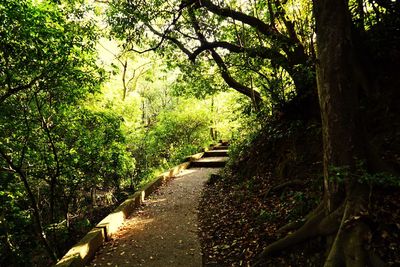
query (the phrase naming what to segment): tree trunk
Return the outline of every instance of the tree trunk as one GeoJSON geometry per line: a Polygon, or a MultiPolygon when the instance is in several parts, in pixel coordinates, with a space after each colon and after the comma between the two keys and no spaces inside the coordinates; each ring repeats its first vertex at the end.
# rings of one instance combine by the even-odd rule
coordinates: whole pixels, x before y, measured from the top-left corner
{"type": "Polygon", "coordinates": [[[39,237],[42,242],[45,249],[49,255],[51,259],[55,262],[59,259],[58,258],[54,250],[48,241],[43,227],[40,212],[34,193],[33,193],[29,184],[28,179],[24,170],[20,167],[14,165],[13,160],[4,151],[0,150],[0,154],[10,167],[14,170],[16,174],[18,174],[23,184],[27,194],[28,200],[29,198],[31,209],[32,207],[32,212],[33,218],[36,224],[36,230],[39,237]]]}
{"type": "Polygon", "coordinates": [[[359,71],[357,66],[353,48],[351,30],[351,19],[347,1],[336,0],[326,1],[322,0],[314,0],[314,12],[316,20],[317,47],[317,80],[322,122],[324,153],[324,183],[325,193],[324,202],[326,211],[330,213],[343,206],[344,210],[339,228],[332,245],[325,266],[365,266],[367,257],[362,245],[368,235],[369,228],[356,218],[360,218],[367,208],[367,192],[363,185],[359,184],[353,174],[357,171],[357,161],[365,161],[367,143],[364,138],[363,127],[359,113],[358,93],[358,86],[355,73],[359,71]],[[353,223],[349,229],[349,222],[353,223]],[[347,230],[343,231],[346,226],[347,230]]]}
{"type": "MultiPolygon", "coordinates": [[[[354,158],[362,159],[365,154],[363,150],[362,136],[359,116],[357,111],[358,107],[357,91],[354,74],[354,61],[352,44],[350,15],[345,1],[335,0],[330,1],[316,0],[314,6],[316,21],[317,42],[318,48],[317,80],[322,122],[324,151],[324,166],[325,190],[328,197],[328,205],[334,206],[336,195],[339,200],[342,196],[341,191],[345,190],[338,183],[330,178],[329,170],[333,167],[337,167],[352,170],[356,163],[354,158]]],[[[347,188],[354,182],[347,176],[345,183],[347,188]]]]}
{"type": "Polygon", "coordinates": [[[264,258],[270,254],[317,236],[326,236],[328,244],[328,256],[325,262],[324,267],[349,266],[367,266],[367,262],[372,258],[364,248],[370,235],[369,228],[363,220],[367,213],[368,195],[367,188],[358,182],[354,175],[359,161],[367,161],[367,145],[359,112],[359,106],[357,94],[359,83],[355,74],[361,71],[357,66],[353,48],[351,30],[351,20],[347,2],[339,0],[314,0],[314,11],[316,22],[317,44],[317,78],[320,107],[321,112],[324,155],[324,196],[320,205],[306,217],[303,223],[290,224],[282,228],[279,232],[291,230],[298,228],[295,232],[267,246],[261,254],[261,258],[255,265],[262,264],[264,258]]]}
{"type": "Polygon", "coordinates": [[[123,65],[122,83],[123,85],[123,95],[122,100],[125,101],[128,89],[127,86],[126,80],[126,76],[128,64],[128,62],[126,58],[125,60],[122,65],[123,65]]]}

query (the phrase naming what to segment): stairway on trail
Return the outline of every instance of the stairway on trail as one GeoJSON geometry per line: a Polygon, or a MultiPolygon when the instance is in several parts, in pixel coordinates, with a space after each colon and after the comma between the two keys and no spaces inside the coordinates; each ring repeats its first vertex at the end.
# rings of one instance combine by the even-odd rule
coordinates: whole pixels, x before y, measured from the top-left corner
{"type": "Polygon", "coordinates": [[[192,162],[191,163],[191,168],[194,167],[215,168],[224,167],[229,158],[228,155],[228,148],[230,148],[226,145],[221,145],[213,147],[213,149],[205,152],[204,153],[203,157],[199,159],[192,162]]]}
{"type": "Polygon", "coordinates": [[[90,263],[90,267],[141,267],[202,267],[202,258],[200,242],[197,233],[198,229],[197,208],[203,186],[211,174],[215,174],[220,170],[216,168],[194,168],[184,170],[166,185],[161,187],[158,191],[145,200],[139,210],[133,213],[131,217],[127,219],[122,227],[115,233],[110,241],[104,244],[96,254],[94,260],[90,263]]]}
{"type": "Polygon", "coordinates": [[[200,159],[191,161],[189,168],[182,171],[173,179],[145,200],[139,210],[135,212],[125,221],[123,226],[115,233],[110,241],[105,243],[97,252],[94,259],[88,265],[92,267],[106,267],[110,266],[127,267],[141,266],[146,267],[202,267],[203,263],[200,243],[197,233],[198,229],[197,208],[200,199],[203,186],[212,174],[217,174],[226,163],[228,159],[228,146],[220,144],[202,154],[200,159]]]}

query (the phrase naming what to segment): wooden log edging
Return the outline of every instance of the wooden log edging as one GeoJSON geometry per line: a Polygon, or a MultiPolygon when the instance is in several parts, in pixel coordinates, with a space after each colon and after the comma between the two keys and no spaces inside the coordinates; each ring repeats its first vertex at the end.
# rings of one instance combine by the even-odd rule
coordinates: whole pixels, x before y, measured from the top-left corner
{"type": "MultiPolygon", "coordinates": [[[[90,231],[74,246],[53,266],[56,267],[84,267],[94,256],[97,250],[116,233],[119,228],[130,215],[143,203],[144,199],[156,190],[165,182],[171,179],[183,170],[188,169],[192,161],[199,159],[205,154],[203,152],[187,157],[184,163],[178,165],[163,173],[150,182],[140,190],[130,196],[111,213],[102,220],[90,231]]],[[[208,149],[204,149],[206,152],[208,149]]]]}

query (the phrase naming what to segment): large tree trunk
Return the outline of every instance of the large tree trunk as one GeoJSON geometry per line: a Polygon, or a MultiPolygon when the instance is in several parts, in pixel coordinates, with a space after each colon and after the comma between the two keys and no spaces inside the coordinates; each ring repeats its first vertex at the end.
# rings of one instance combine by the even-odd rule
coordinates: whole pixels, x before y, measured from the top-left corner
{"type": "Polygon", "coordinates": [[[366,161],[366,144],[358,110],[359,106],[357,94],[358,84],[356,80],[356,68],[351,31],[351,20],[347,1],[339,0],[314,0],[314,10],[316,21],[317,43],[317,56],[318,60],[317,71],[318,90],[322,121],[324,152],[324,184],[325,192],[324,203],[326,212],[330,213],[338,209],[344,209],[338,230],[332,244],[325,266],[365,266],[367,257],[362,245],[369,236],[368,227],[359,219],[366,213],[367,205],[366,190],[363,185],[359,184],[352,174],[356,172],[357,161],[366,161]]]}
{"type": "MultiPolygon", "coordinates": [[[[316,21],[317,43],[318,47],[317,52],[318,57],[317,74],[318,90],[322,121],[324,152],[324,172],[325,190],[329,210],[337,206],[336,199],[341,200],[345,189],[329,174],[331,168],[349,171],[355,166],[355,158],[361,160],[365,154],[361,128],[358,111],[357,91],[354,74],[354,62],[351,32],[351,22],[346,2],[342,0],[333,0],[329,1],[315,0],[314,6],[316,21]]],[[[349,186],[353,183],[350,177],[346,177],[345,185],[349,186]]]]}
{"type": "Polygon", "coordinates": [[[266,256],[290,246],[316,236],[327,236],[328,252],[324,267],[343,266],[367,266],[373,258],[375,262],[382,263],[364,249],[370,235],[368,226],[362,220],[368,212],[367,208],[368,192],[364,185],[358,183],[355,174],[359,161],[367,162],[367,145],[365,141],[363,127],[359,113],[358,92],[359,83],[355,74],[360,72],[357,66],[352,43],[350,12],[346,0],[314,0],[314,12],[316,21],[317,43],[317,78],[319,99],[321,111],[324,152],[324,197],[317,209],[310,213],[302,223],[293,223],[283,227],[280,231],[298,229],[294,232],[266,247],[260,256],[260,260],[256,264],[261,264],[266,256]]]}

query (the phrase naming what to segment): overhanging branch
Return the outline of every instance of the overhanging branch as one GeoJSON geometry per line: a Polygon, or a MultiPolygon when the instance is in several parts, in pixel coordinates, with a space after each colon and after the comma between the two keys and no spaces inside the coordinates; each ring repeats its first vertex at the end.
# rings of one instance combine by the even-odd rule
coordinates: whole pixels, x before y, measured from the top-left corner
{"type": "Polygon", "coordinates": [[[258,92],[236,81],[230,74],[228,69],[220,55],[214,50],[211,50],[211,54],[213,58],[220,70],[221,74],[221,75],[224,80],[230,87],[254,100],[254,103],[256,107],[257,110],[262,101],[261,96],[258,92]]]}
{"type": "MultiPolygon", "coordinates": [[[[221,56],[212,48],[207,49],[210,51],[213,59],[216,63],[220,70],[221,75],[224,80],[230,87],[243,94],[247,96],[251,99],[254,104],[256,110],[260,110],[260,105],[262,101],[261,95],[256,91],[242,84],[237,81],[231,76],[227,67],[221,56]]],[[[202,46],[210,44],[202,33],[194,12],[193,9],[189,8],[189,15],[191,19],[192,25],[200,41],[202,46]]],[[[224,42],[228,45],[229,43],[224,42]]]]}
{"type": "Polygon", "coordinates": [[[248,48],[240,46],[224,41],[217,41],[215,42],[203,42],[201,46],[196,49],[189,58],[190,60],[195,61],[196,57],[204,51],[213,49],[218,48],[222,48],[227,50],[233,53],[246,53],[249,57],[254,58],[258,58],[269,59],[275,63],[279,65],[288,65],[289,63],[286,57],[281,54],[276,50],[265,47],[260,47],[248,48]]]}
{"type": "Polygon", "coordinates": [[[165,33],[161,33],[155,29],[149,24],[146,24],[146,25],[149,29],[152,32],[158,36],[162,37],[163,38],[172,42],[173,43],[183,52],[190,58],[192,54],[179,40],[173,37],[172,37],[165,33]]]}
{"type": "Polygon", "coordinates": [[[19,93],[17,92],[23,91],[29,89],[37,82],[45,76],[44,72],[43,74],[42,72],[41,74],[31,80],[29,83],[12,88],[8,90],[1,96],[0,97],[0,104],[4,102],[7,98],[13,95],[19,93]]]}
{"type": "Polygon", "coordinates": [[[225,7],[221,7],[215,4],[208,0],[184,0],[180,6],[186,7],[191,5],[195,7],[202,7],[206,9],[210,12],[219,16],[227,18],[231,18],[235,20],[239,21],[256,29],[261,33],[284,42],[285,43],[289,41],[290,42],[289,38],[281,33],[274,27],[266,23],[260,19],[256,17],[248,15],[242,12],[238,11],[225,7]]]}

